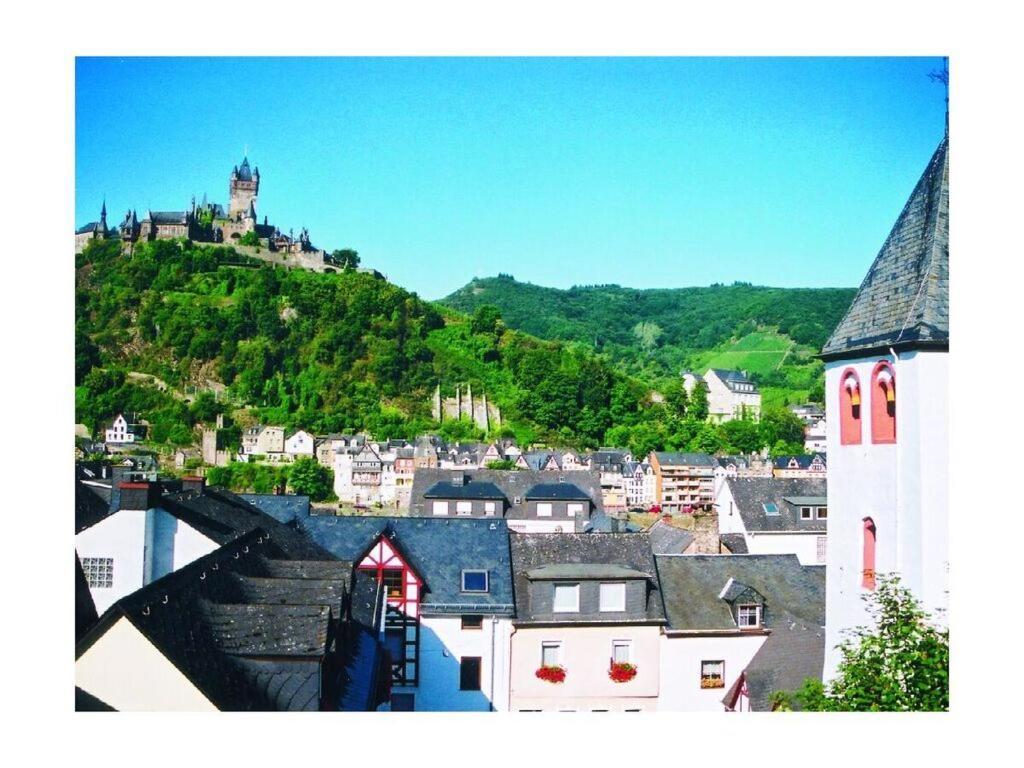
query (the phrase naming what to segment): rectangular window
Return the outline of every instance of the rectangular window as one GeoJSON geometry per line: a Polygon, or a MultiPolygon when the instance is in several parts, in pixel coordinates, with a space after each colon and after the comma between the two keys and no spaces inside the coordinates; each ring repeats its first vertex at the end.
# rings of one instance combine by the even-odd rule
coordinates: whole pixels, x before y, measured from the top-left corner
{"type": "Polygon", "coordinates": [[[391,711],[414,711],[414,694],[408,693],[393,693],[391,696],[391,711]]]}
{"type": "Polygon", "coordinates": [[[615,640],[612,644],[612,660],[616,663],[629,663],[631,660],[631,642],[624,640],[615,640]]]}
{"type": "Polygon", "coordinates": [[[477,691],[481,690],[481,657],[462,657],[460,664],[460,690],[465,691],[477,691]]]}
{"type": "Polygon", "coordinates": [[[582,516],[583,512],[583,503],[569,503],[567,509],[568,516],[571,517],[582,516]]]}
{"type": "Polygon", "coordinates": [[[403,577],[403,573],[401,569],[387,569],[382,572],[382,581],[385,587],[388,598],[402,598],[403,577]]]}
{"type": "Polygon", "coordinates": [[[817,519],[827,519],[827,506],[822,506],[817,508],[817,519]]]}
{"type": "Polygon", "coordinates": [[[759,605],[739,605],[737,613],[737,620],[739,628],[756,628],[760,626],[760,611],[761,609],[759,605]]]}
{"type": "Polygon", "coordinates": [[[483,616],[479,615],[463,615],[461,618],[461,629],[466,630],[480,630],[483,626],[483,616]]]}
{"type": "Polygon", "coordinates": [[[484,593],[488,592],[488,571],[484,570],[464,570],[462,573],[462,592],[477,592],[484,593]]]}
{"type": "Polygon", "coordinates": [[[432,511],[434,515],[448,515],[448,501],[434,501],[433,504],[432,511]]]}
{"type": "Polygon", "coordinates": [[[808,506],[803,506],[805,507],[801,507],[801,520],[809,520],[813,519],[812,508],[808,506]]]}
{"type": "Polygon", "coordinates": [[[556,666],[560,665],[561,653],[561,643],[557,642],[542,642],[541,647],[541,662],[542,666],[556,666]]]}
{"type": "Polygon", "coordinates": [[[601,583],[599,595],[599,610],[602,612],[620,612],[625,611],[625,583],[601,583]]]}
{"type": "Polygon", "coordinates": [[[100,588],[112,588],[113,584],[113,558],[93,558],[87,557],[81,559],[81,565],[89,587],[93,589],[100,588]]]}
{"type": "Polygon", "coordinates": [[[552,515],[552,504],[547,502],[542,502],[537,504],[537,516],[540,517],[542,516],[549,517],[552,515]]]}
{"type": "Polygon", "coordinates": [[[579,584],[554,584],[553,605],[553,612],[579,612],[579,584]]]}
{"type": "Polygon", "coordinates": [[[496,510],[496,503],[493,501],[486,501],[484,507],[486,515],[491,516],[495,514],[496,510]]]}
{"type": "Polygon", "coordinates": [[[724,660],[701,661],[701,669],[700,688],[724,688],[724,660]]]}
{"type": "Polygon", "coordinates": [[[827,537],[823,536],[819,536],[816,540],[817,556],[817,563],[825,563],[827,559],[827,537]]]}
{"type": "Polygon", "coordinates": [[[456,504],[456,509],[457,515],[464,516],[468,516],[472,514],[472,501],[458,501],[456,504]]]}

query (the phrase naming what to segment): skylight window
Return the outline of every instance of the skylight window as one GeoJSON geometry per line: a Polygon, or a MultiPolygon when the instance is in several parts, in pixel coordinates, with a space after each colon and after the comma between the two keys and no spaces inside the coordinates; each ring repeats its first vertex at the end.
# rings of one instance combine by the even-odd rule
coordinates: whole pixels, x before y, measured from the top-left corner
{"type": "Polygon", "coordinates": [[[462,592],[470,592],[485,593],[489,591],[489,586],[488,571],[484,570],[464,570],[462,573],[462,592]]]}
{"type": "Polygon", "coordinates": [[[778,505],[774,502],[762,503],[766,516],[779,516],[779,510],[778,505]]]}

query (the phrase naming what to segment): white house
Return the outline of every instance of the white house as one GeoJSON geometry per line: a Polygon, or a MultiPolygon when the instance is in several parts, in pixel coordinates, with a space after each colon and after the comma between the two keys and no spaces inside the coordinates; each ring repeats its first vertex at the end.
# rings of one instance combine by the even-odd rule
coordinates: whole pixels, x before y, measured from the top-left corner
{"type": "Polygon", "coordinates": [[[315,448],[315,439],[313,435],[303,430],[299,430],[294,433],[285,439],[284,446],[284,452],[293,459],[302,456],[313,457],[315,448]]]}
{"type": "Polygon", "coordinates": [[[698,555],[670,554],[655,556],[668,623],[661,636],[661,655],[659,709],[681,711],[770,710],[772,692],[798,689],[806,678],[821,678],[824,651],[825,573],[821,566],[804,567],[791,555],[698,555]]]}
{"type": "Polygon", "coordinates": [[[694,387],[702,382],[707,389],[708,417],[711,421],[722,422],[743,417],[759,419],[761,410],[761,395],[759,389],[749,378],[747,372],[721,369],[710,369],[702,376],[685,370],[682,375],[684,388],[688,394],[692,394],[694,387]]]}
{"type": "Polygon", "coordinates": [[[118,414],[112,423],[110,427],[105,430],[105,442],[114,445],[135,443],[136,441],[141,440],[145,432],[144,426],[128,422],[123,414],[118,414]]]}
{"type": "Polygon", "coordinates": [[[896,573],[928,611],[943,621],[948,602],[949,362],[948,274],[948,136],[941,141],[859,289],[847,313],[821,352],[826,370],[826,406],[828,429],[828,479],[831,501],[830,543],[828,554],[828,673],[833,674],[839,657],[834,649],[850,628],[870,622],[862,597],[876,588],[878,574],[896,573]]]}
{"type": "Polygon", "coordinates": [[[742,535],[748,554],[795,554],[802,565],[818,565],[826,563],[828,535],[828,517],[827,484],[825,479],[795,478],[736,477],[726,479],[716,499],[719,534],[724,535],[734,534],[742,535]]]}
{"type": "Polygon", "coordinates": [[[384,709],[438,711],[498,711],[508,709],[509,640],[514,610],[507,526],[503,520],[366,516],[310,517],[300,521],[305,532],[318,544],[342,560],[356,563],[357,572],[373,575],[385,588],[384,642],[391,657],[391,697],[384,709]]]}

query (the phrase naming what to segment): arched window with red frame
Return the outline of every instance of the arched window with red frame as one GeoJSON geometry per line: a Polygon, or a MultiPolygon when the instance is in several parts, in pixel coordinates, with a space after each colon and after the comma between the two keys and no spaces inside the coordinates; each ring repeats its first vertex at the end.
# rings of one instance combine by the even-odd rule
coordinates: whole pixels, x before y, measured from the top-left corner
{"type": "Polygon", "coordinates": [[[852,368],[847,368],[840,378],[839,402],[840,406],[840,423],[841,445],[861,444],[861,389],[859,379],[852,368]]]}
{"type": "Polygon", "coordinates": [[[875,568],[876,550],[876,528],[872,519],[868,517],[863,519],[863,542],[862,565],[862,587],[874,591],[876,584],[876,572],[875,568]]]}
{"type": "Polygon", "coordinates": [[[873,443],[896,443],[896,399],[894,370],[888,361],[881,361],[874,368],[871,381],[871,434],[873,443]]]}

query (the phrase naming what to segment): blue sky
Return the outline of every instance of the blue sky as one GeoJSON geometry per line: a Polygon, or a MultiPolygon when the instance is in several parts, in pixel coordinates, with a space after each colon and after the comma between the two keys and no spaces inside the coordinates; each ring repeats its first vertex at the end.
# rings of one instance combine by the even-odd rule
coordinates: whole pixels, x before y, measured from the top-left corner
{"type": "Polygon", "coordinates": [[[857,286],[944,131],[944,93],[926,75],[941,66],[940,59],[615,59],[194,58],[190,59],[78,59],[76,66],[76,225],[95,219],[104,196],[112,224],[128,209],[183,210],[193,194],[226,203],[228,175],[245,150],[262,173],[258,212],[283,230],[308,226],[314,243],[329,250],[349,246],[394,282],[433,300],[471,280],[503,272],[543,285],[614,283],[642,288],[700,285],[738,280],[777,286],[857,286]]]}

